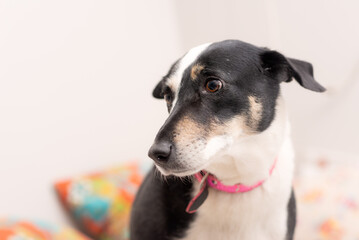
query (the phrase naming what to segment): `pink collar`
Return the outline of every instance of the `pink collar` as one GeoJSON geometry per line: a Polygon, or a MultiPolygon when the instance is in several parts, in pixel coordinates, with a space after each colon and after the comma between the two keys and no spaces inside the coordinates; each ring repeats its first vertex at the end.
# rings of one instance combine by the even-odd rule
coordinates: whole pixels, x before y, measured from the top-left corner
{"type": "MultiPolygon", "coordinates": [[[[265,179],[261,180],[255,184],[247,186],[242,184],[228,185],[224,184],[220,181],[213,175],[203,170],[203,171],[199,172],[194,175],[196,179],[200,182],[200,190],[196,195],[189,203],[186,209],[186,213],[192,213],[196,212],[199,207],[203,204],[208,195],[208,186],[215,189],[219,191],[230,193],[242,193],[250,191],[260,186],[264,183],[265,179]]],[[[269,171],[269,176],[271,176],[277,162],[277,157],[269,171]]]]}
{"type": "MultiPolygon", "coordinates": [[[[255,184],[249,186],[241,184],[229,185],[222,184],[215,176],[211,174],[209,174],[207,178],[207,185],[217,190],[229,193],[242,193],[247,192],[261,185],[262,185],[265,180],[261,180],[255,184]]],[[[200,182],[202,181],[203,176],[205,176],[207,172],[203,170],[203,171],[200,172],[195,174],[196,179],[200,182]]],[[[276,165],[277,160],[276,158],[269,172],[270,177],[276,165]]]]}

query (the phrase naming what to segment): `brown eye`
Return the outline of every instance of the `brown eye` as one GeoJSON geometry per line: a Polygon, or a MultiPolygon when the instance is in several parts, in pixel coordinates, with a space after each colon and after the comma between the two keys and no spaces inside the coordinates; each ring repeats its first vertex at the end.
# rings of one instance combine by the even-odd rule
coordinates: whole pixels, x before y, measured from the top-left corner
{"type": "Polygon", "coordinates": [[[208,80],[206,84],[206,90],[212,93],[216,92],[217,91],[222,88],[222,82],[220,80],[214,79],[210,79],[212,80],[208,80]]]}

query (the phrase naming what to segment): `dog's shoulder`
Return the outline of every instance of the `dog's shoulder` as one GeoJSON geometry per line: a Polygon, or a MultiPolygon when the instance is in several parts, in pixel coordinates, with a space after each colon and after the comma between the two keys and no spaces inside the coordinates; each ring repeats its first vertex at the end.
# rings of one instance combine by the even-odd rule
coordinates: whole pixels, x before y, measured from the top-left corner
{"type": "Polygon", "coordinates": [[[164,179],[157,171],[154,167],[147,175],[137,194],[135,201],[132,208],[130,228],[130,235],[132,240],[141,239],[141,240],[154,239],[169,239],[182,237],[185,231],[196,215],[186,213],[185,210],[189,201],[190,201],[192,189],[192,180],[189,178],[167,177],[164,179]]]}

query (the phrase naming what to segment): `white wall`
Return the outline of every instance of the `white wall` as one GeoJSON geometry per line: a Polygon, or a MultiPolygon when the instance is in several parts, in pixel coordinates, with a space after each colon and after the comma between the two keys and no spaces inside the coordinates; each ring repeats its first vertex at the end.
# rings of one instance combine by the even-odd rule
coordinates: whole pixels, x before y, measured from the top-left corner
{"type": "Polygon", "coordinates": [[[151,92],[156,82],[160,80],[176,57],[183,53],[179,47],[178,33],[176,29],[172,3],[166,0],[150,1],[40,1],[10,1],[0,1],[0,217],[9,214],[21,217],[36,217],[57,222],[66,221],[53,192],[52,183],[59,179],[104,168],[124,160],[147,157],[147,151],[166,113],[165,106],[152,99],[151,92]]]}
{"type": "Polygon", "coordinates": [[[327,149],[358,154],[359,128],[358,98],[359,94],[359,46],[357,1],[341,1],[339,5],[332,1],[323,0],[317,1],[256,0],[250,1],[187,0],[169,1],[164,0],[100,1],[47,1],[43,0],[23,1],[0,0],[0,215],[12,215],[31,218],[35,217],[63,223],[66,219],[52,191],[52,183],[58,179],[103,168],[121,161],[136,158],[146,159],[147,150],[166,115],[164,103],[151,98],[151,90],[171,64],[188,49],[200,43],[231,38],[241,39],[258,45],[272,47],[291,57],[297,57],[314,63],[316,79],[330,90],[325,94],[310,93],[293,82],[283,87],[289,108],[293,125],[293,133],[298,149],[327,149]]]}

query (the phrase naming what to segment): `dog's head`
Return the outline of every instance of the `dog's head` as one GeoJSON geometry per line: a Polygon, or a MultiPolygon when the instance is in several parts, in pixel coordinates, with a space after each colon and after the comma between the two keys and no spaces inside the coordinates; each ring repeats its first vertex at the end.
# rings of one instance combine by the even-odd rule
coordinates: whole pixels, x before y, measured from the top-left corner
{"type": "Polygon", "coordinates": [[[281,82],[290,82],[293,78],[303,87],[310,90],[320,92],[326,90],[313,79],[313,69],[310,63],[288,58],[277,52],[255,46],[236,40],[228,40],[215,43],[202,45],[194,48],[173,64],[167,75],[158,84],[152,93],[155,98],[166,99],[169,116],[157,134],[155,141],[149,151],[149,155],[155,162],[159,170],[166,175],[172,174],[179,176],[190,175],[206,168],[214,155],[230,146],[233,139],[248,135],[258,134],[266,130],[271,124],[275,115],[276,101],[278,97],[281,82]]]}

